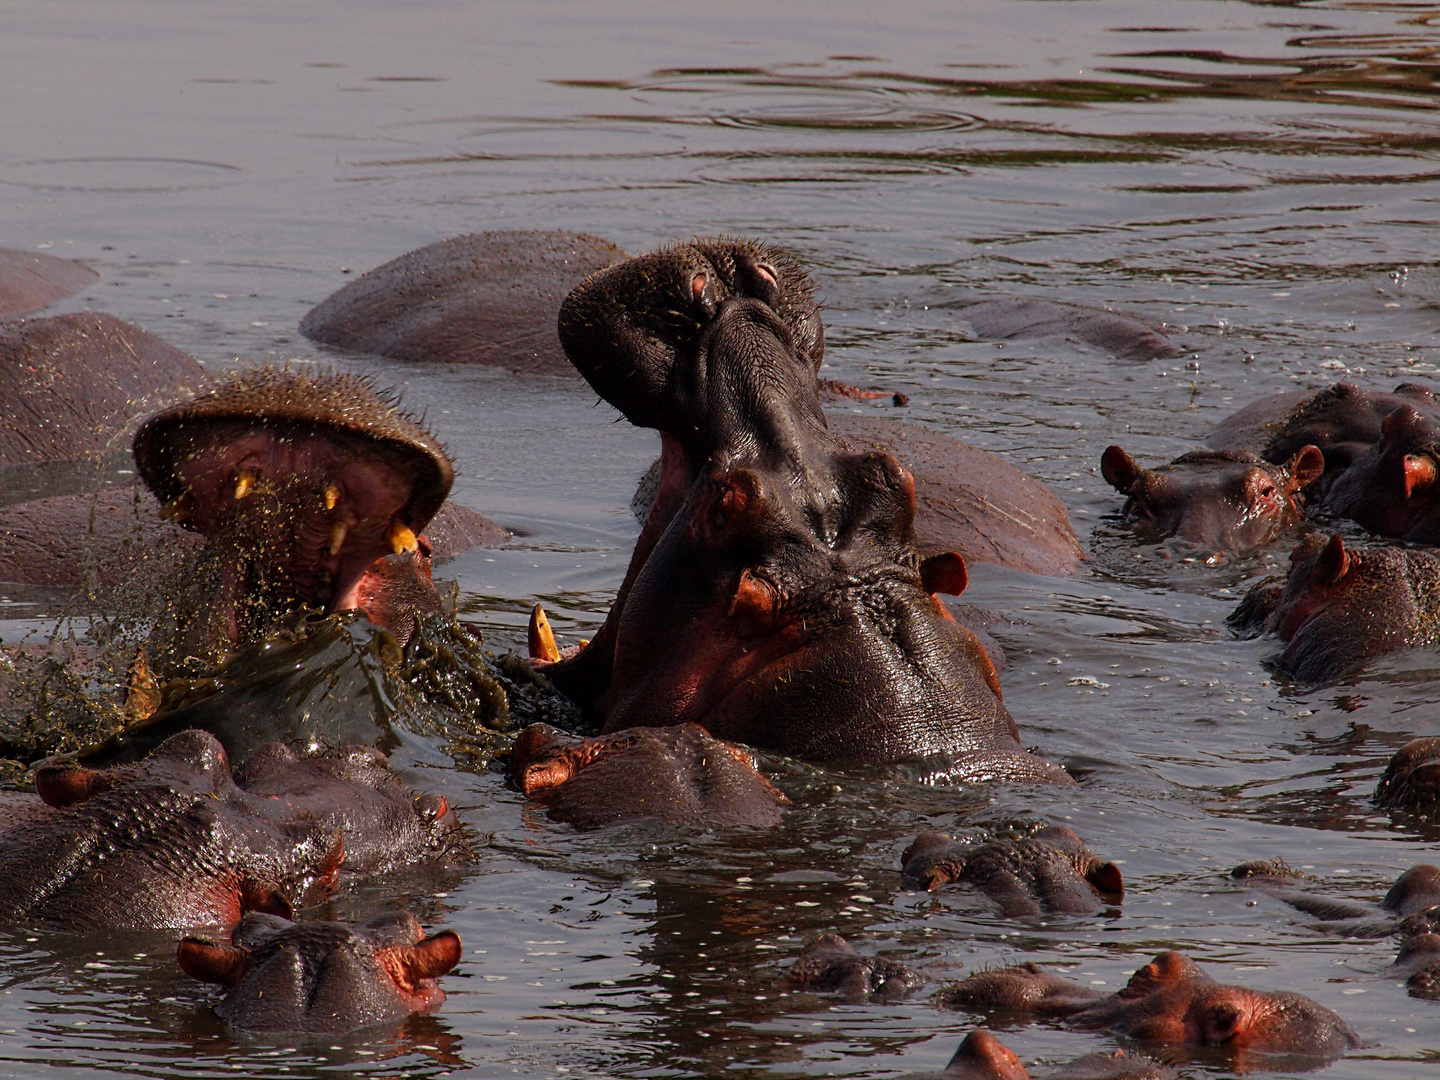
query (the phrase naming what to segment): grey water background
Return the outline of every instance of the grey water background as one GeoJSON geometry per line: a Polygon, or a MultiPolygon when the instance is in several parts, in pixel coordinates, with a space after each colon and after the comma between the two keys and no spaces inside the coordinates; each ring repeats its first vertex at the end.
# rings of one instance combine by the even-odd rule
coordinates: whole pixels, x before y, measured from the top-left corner
{"type": "MultiPolygon", "coordinates": [[[[211,369],[278,360],[356,367],[400,388],[442,436],[460,467],[455,497],[521,534],[508,549],[471,553],[443,568],[496,648],[519,642],[529,605],[543,598],[563,639],[587,636],[604,616],[637,530],[625,504],[659,441],[622,423],[577,380],[527,381],[505,373],[327,356],[294,331],[304,311],[358,273],[434,239],[491,228],[573,228],[637,251],[700,232],[762,235],[812,265],[824,297],[830,376],[909,392],[908,415],[1003,455],[1059,491],[1093,560],[1070,580],[973,567],[967,600],[1003,615],[1004,692],[1027,740],[1082,778],[1076,790],[929,788],[870,773],[767,761],[796,803],[777,833],[706,836],[641,824],[582,836],[547,822],[494,774],[468,772],[417,740],[395,756],[409,783],[445,793],[481,841],[478,863],[455,882],[392,881],[331,905],[342,916],[397,902],[463,935],[467,952],[441,1012],[390,1031],[308,1043],[251,1041],[228,1032],[173,964],[168,936],[0,936],[0,1074],[256,1075],[888,1076],[941,1067],[978,1018],[933,1007],[928,989],[901,1003],[857,1004],[778,990],[776,980],[807,934],[828,928],[941,979],[1031,958],[1112,990],[1160,948],[1184,949],[1222,981],[1305,992],[1349,1019],[1367,1045],[1324,1070],[1329,1078],[1420,1077],[1440,1063],[1440,1005],[1407,998],[1382,931],[1348,936],[1224,879],[1238,861],[1282,856],[1333,897],[1376,900],[1401,869],[1438,857],[1435,826],[1374,811],[1367,797],[1393,748],[1436,727],[1440,664],[1432,653],[1399,657],[1334,686],[1293,687],[1264,667],[1274,643],[1234,641],[1221,623],[1243,586],[1286,553],[1213,567],[1130,541],[1108,520],[1120,502],[1097,475],[1100,450],[1117,440],[1149,464],[1196,446],[1214,421],[1260,394],[1352,378],[1370,387],[1433,378],[1439,360],[1440,6],[1418,3],[1065,2],[693,4],[4,0],[0,5],[0,243],[85,260],[102,278],[62,308],[112,311],[194,354],[211,369]],[[923,896],[901,888],[897,856],[921,828],[974,837],[1014,823],[1065,821],[1125,870],[1125,903],[1098,917],[1014,922],[963,888],[923,896]],[[957,303],[997,295],[1103,304],[1169,324],[1186,355],[1149,363],[1122,361],[1065,338],[997,344],[974,341],[957,303]]],[[[1032,1068],[1116,1043],[1039,1024],[1000,1034],[1032,1068]]],[[[54,614],[33,596],[6,604],[3,636],[54,614]]],[[[1227,1075],[1224,1055],[1174,1053],[1186,1075],[1227,1075]]]]}

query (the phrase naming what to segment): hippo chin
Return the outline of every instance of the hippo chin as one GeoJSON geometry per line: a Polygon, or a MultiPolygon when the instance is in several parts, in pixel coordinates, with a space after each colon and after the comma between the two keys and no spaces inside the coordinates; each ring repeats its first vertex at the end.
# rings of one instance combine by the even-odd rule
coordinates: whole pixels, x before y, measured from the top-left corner
{"type": "Polygon", "coordinates": [[[1033,964],[979,973],[945,990],[942,998],[948,1006],[973,1010],[1019,1012],[1064,1017],[1071,1026],[1085,1030],[1107,1030],[1141,1041],[1229,1047],[1247,1066],[1258,1064],[1254,1057],[1330,1060],[1359,1045],[1359,1037],[1340,1017],[1307,997],[1289,992],[1269,993],[1219,984],[1181,953],[1164,952],[1134,974],[1124,989],[1108,996],[1064,980],[1033,964]]]}
{"type": "Polygon", "coordinates": [[[253,1032],[335,1035],[437,1009],[446,997],[435,980],[458,965],[462,955],[461,940],[452,930],[426,937],[415,916],[400,911],[379,916],[359,926],[327,921],[294,923],[282,917],[260,913],[247,915],[236,928],[228,945],[188,937],[176,949],[179,967],[192,977],[227,988],[215,1011],[234,1027],[253,1032]]]}
{"type": "Polygon", "coordinates": [[[170,737],[141,762],[97,771],[70,765],[42,767],[35,776],[40,799],[29,798],[0,836],[0,917],[9,923],[41,924],[68,931],[232,925],[247,911],[259,910],[289,916],[294,907],[319,900],[336,888],[342,874],[378,873],[425,860],[448,860],[463,850],[459,827],[442,796],[410,797],[389,771],[379,751],[351,746],[302,756],[278,742],[258,749],[233,775],[228,757],[215,736],[191,729],[170,737]]]}
{"type": "Polygon", "coordinates": [[[921,559],[914,542],[915,487],[910,473],[888,452],[852,450],[827,429],[815,382],[824,336],[808,276],[783,254],[756,242],[696,240],[597,272],[575,289],[561,308],[560,335],[567,354],[592,386],[635,424],[659,429],[662,436],[661,480],[623,584],[603,628],[583,651],[546,669],[554,684],[613,732],[629,727],[697,723],[716,736],[807,758],[888,762],[921,756],[945,757],[972,777],[1068,781],[1062,770],[1026,753],[1001,698],[996,673],[978,639],[953,620],[936,593],[959,594],[965,583],[964,560],[952,552],[921,559]]]}
{"type": "Polygon", "coordinates": [[[453,466],[432,436],[358,377],[339,375],[306,376],[257,368],[149,417],[135,436],[134,453],[139,475],[164,506],[163,516],[201,535],[207,542],[188,592],[171,604],[181,622],[170,642],[157,642],[157,667],[206,653],[205,646],[253,641],[278,616],[304,609],[334,611],[364,607],[381,623],[432,605],[429,556],[417,536],[443,504],[453,480],[453,466]],[[405,589],[422,599],[405,603],[405,589]]]}

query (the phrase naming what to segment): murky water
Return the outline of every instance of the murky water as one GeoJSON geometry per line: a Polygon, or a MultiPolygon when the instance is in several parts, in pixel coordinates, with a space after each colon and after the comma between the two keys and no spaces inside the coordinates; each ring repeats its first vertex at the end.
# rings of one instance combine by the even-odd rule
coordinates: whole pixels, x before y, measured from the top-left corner
{"type": "MultiPolygon", "coordinates": [[[[1106,524],[1120,502],[1097,475],[1100,450],[1118,440],[1147,464],[1196,446],[1214,420],[1260,394],[1349,377],[1374,386],[1434,378],[1439,359],[1440,7],[1421,3],[1038,2],[736,5],[535,3],[306,4],[11,1],[0,13],[0,243],[83,259],[102,273],[92,290],[60,308],[109,310],[192,352],[211,368],[289,357],[335,364],[296,334],[298,317],[354,274],[437,238],[488,228],[574,228],[638,251],[690,233],[758,233],[812,264],[826,301],[830,376],[907,391],[911,416],[1008,456],[1061,493],[1094,560],[1070,581],[971,567],[970,601],[1004,614],[1005,694],[1027,740],[1083,778],[1075,791],[929,789],[865,774],[769,761],[796,803],[778,834],[689,835],[645,824],[581,836],[549,824],[494,774],[464,771],[423,738],[402,745],[395,761],[414,785],[444,792],[483,843],[475,869],[458,881],[392,881],[331,905],[342,916],[398,901],[463,935],[468,952],[442,1012],[393,1032],[304,1045],[238,1039],[206,1010],[207,993],[177,972],[166,935],[88,939],[18,932],[0,936],[0,1074],[41,1075],[50,1061],[75,1070],[153,1075],[893,1075],[941,1066],[977,1018],[934,1008],[925,990],[901,1004],[857,1005],[776,990],[776,976],[809,932],[829,928],[942,979],[984,965],[1038,959],[1111,989],[1159,948],[1187,950],[1224,981],[1305,992],[1348,1018],[1367,1044],[1327,1070],[1332,1077],[1418,1077],[1440,1058],[1440,1005],[1410,999],[1388,971],[1394,941],[1341,935],[1222,878],[1240,860],[1284,856],[1334,896],[1374,900],[1402,868],[1437,857],[1435,827],[1374,812],[1367,798],[1388,755],[1412,734],[1436,732],[1436,656],[1401,656],[1337,687],[1294,688],[1264,668],[1273,643],[1233,641],[1221,620],[1266,558],[1215,568],[1158,557],[1106,524]],[[902,891],[897,856],[921,827],[968,835],[1033,821],[1065,821],[1125,869],[1125,904],[1098,917],[1006,922],[973,893],[902,891]],[[1177,360],[1129,363],[1063,339],[999,344],[972,341],[957,302],[997,294],[1108,304],[1169,324],[1188,352],[1177,360]]],[[[542,597],[562,636],[580,636],[601,621],[637,531],[625,505],[658,440],[619,423],[581,384],[376,362],[364,365],[426,412],[461,467],[455,497],[521,534],[506,550],[474,552],[445,568],[497,647],[517,641],[530,604],[542,597]]],[[[1038,1024],[1002,1034],[1027,1063],[1060,1061],[1114,1042],[1038,1024]]],[[[45,596],[7,596],[5,637],[50,615],[45,596]]],[[[1187,1074],[1225,1074],[1224,1057],[1181,1058],[1187,1074]]]]}

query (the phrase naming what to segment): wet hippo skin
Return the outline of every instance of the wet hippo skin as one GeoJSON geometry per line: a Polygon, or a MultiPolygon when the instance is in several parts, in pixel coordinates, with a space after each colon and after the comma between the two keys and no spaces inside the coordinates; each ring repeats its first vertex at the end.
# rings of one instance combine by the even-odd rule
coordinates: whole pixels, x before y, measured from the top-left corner
{"type": "Polygon", "coordinates": [[[1313,682],[1343,677],[1380,655],[1406,648],[1429,645],[1440,639],[1440,558],[1422,550],[1373,546],[1349,548],[1339,535],[1310,534],[1292,551],[1290,572],[1283,583],[1270,578],[1254,587],[1228,619],[1233,627],[1247,633],[1273,632],[1287,645],[1277,660],[1278,668],[1298,679],[1313,682]]]}
{"type": "Polygon", "coordinates": [[[786,971],[780,984],[788,989],[837,994],[855,1000],[890,1000],[905,996],[924,985],[926,978],[900,962],[860,954],[843,938],[833,933],[823,933],[810,942],[786,971]]]}
{"type": "Polygon", "coordinates": [[[445,998],[435,980],[456,966],[463,955],[460,937],[451,930],[426,937],[418,921],[407,912],[393,912],[358,925],[327,921],[294,923],[283,917],[260,913],[248,914],[235,928],[229,945],[188,937],[177,948],[177,962],[189,976],[225,986],[225,997],[216,1007],[217,1014],[237,1028],[256,1032],[334,1035],[438,1009],[445,998]]]}
{"type": "Polygon", "coordinates": [[[1058,334],[1070,334],[1113,353],[1123,359],[1146,361],[1183,355],[1184,350],[1152,327],[1136,319],[1101,309],[1031,298],[1015,298],[977,302],[960,307],[960,313],[980,338],[1002,340],[1043,337],[1058,334]]]}
{"type": "Polygon", "coordinates": [[[697,240],[601,271],[575,289],[562,307],[559,333],[568,354],[590,384],[633,422],[662,432],[661,478],[626,577],[604,626],[585,650],[546,669],[556,686],[605,724],[605,730],[695,722],[718,737],[799,756],[884,762],[920,756],[944,757],[967,779],[1063,780],[1064,772],[1024,752],[984,648],[950,617],[935,593],[958,594],[965,584],[964,560],[949,551],[922,559],[914,541],[915,488],[912,476],[889,452],[853,450],[826,428],[815,382],[824,336],[807,275],[783,254],[756,242],[697,240]]]}
{"type": "Polygon", "coordinates": [[[1087,1030],[1109,1030],[1140,1041],[1229,1046],[1243,1063],[1253,1064],[1267,1056],[1323,1060],[1333,1058],[1360,1044],[1357,1036],[1340,1017],[1304,996],[1288,992],[1270,993],[1219,984],[1181,953],[1163,952],[1133,975],[1124,989],[1108,996],[1057,977],[1032,964],[980,973],[944,990],[943,1000],[949,1007],[1065,1017],[1071,1026],[1087,1030]]]}
{"type": "MultiPolygon", "coordinates": [[[[1016,1055],[988,1030],[980,1027],[967,1036],[943,1071],[912,1076],[904,1080],[1032,1080],[1032,1076],[1016,1055]]],[[[1032,1075],[1034,1080],[1175,1080],[1178,1074],[1171,1068],[1142,1054],[1128,1054],[1122,1050],[1087,1055],[1052,1070],[1032,1075]]]]}
{"type": "Polygon", "coordinates": [[[300,323],[301,334],[322,344],[404,360],[494,365],[524,374],[573,376],[555,334],[556,315],[566,293],[589,273],[626,257],[619,248],[594,236],[556,231],[495,231],[456,237],[413,251],[361,276],[312,309],[300,323]]]}
{"type": "Polygon", "coordinates": [[[0,319],[36,311],[78,292],[98,280],[99,274],[80,263],[40,253],[0,248],[0,319]]]}
{"type": "Polygon", "coordinates": [[[54,765],[37,771],[38,797],[27,815],[0,835],[0,917],[9,923],[39,924],[70,931],[232,925],[248,910],[285,914],[334,890],[342,872],[368,875],[427,859],[453,859],[463,851],[454,816],[439,796],[412,800],[389,772],[377,751],[355,747],[302,756],[278,743],[257,750],[233,778],[228,757],[214,736],[193,729],[170,737],[140,763],[99,770],[54,765]]]}

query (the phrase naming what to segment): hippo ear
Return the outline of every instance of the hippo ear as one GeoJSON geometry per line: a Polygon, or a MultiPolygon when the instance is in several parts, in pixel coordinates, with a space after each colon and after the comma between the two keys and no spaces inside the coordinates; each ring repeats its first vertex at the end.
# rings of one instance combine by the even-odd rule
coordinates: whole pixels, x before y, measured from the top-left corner
{"type": "Polygon", "coordinates": [[[1303,490],[1321,478],[1325,471],[1325,461],[1323,453],[1316,445],[1309,444],[1297,451],[1283,468],[1291,478],[1295,490],[1303,490]]]}
{"type": "Polygon", "coordinates": [[[195,938],[185,938],[177,946],[177,960],[181,969],[194,978],[233,987],[243,979],[251,964],[251,955],[248,950],[214,944],[195,938]]]}
{"type": "Polygon", "coordinates": [[[87,769],[68,764],[42,767],[36,771],[35,778],[36,789],[43,802],[50,806],[60,808],[67,807],[86,800],[114,785],[115,781],[106,771],[87,769]]]}
{"type": "Polygon", "coordinates": [[[1404,456],[1403,466],[1405,495],[1409,498],[1426,493],[1435,486],[1437,479],[1437,466],[1435,460],[1426,454],[1408,454],[1404,456]]]}
{"type": "Polygon", "coordinates": [[[1199,1024],[1201,1042],[1207,1045],[1219,1045],[1230,1041],[1243,1031],[1245,1012],[1236,1004],[1229,1001],[1220,1001],[1209,1006],[1202,1013],[1199,1024]]]}
{"type": "Polygon", "coordinates": [[[958,596],[964,591],[968,583],[968,575],[965,562],[962,556],[954,551],[926,557],[920,564],[920,573],[923,587],[932,594],[941,593],[958,596]]]}
{"type": "Polygon", "coordinates": [[[1122,494],[1128,494],[1133,486],[1143,476],[1144,471],[1130,454],[1117,444],[1107,447],[1102,456],[1101,465],[1102,477],[1122,494]]]}
{"type": "Polygon", "coordinates": [[[1122,898],[1124,894],[1123,878],[1119,867],[1113,862],[1103,862],[1094,866],[1085,874],[1086,880],[1100,892],[1108,896],[1122,898]]]}
{"type": "Polygon", "coordinates": [[[1315,566],[1316,577],[1324,584],[1338,583],[1348,573],[1350,557],[1346,550],[1341,536],[1337,534],[1332,537],[1318,557],[1315,566]]]}
{"type": "Polygon", "coordinates": [[[977,1028],[966,1037],[947,1066],[946,1073],[954,1072],[960,1075],[981,1075],[969,1066],[977,1066],[985,1077],[995,1080],[1029,1080],[1029,1075],[1016,1055],[990,1032],[982,1028],[977,1028]]]}
{"type": "Polygon", "coordinates": [[[396,948],[395,953],[405,977],[412,988],[422,980],[435,978],[448,972],[458,964],[463,952],[462,942],[458,934],[452,931],[444,931],[424,939],[415,944],[396,948]]]}

